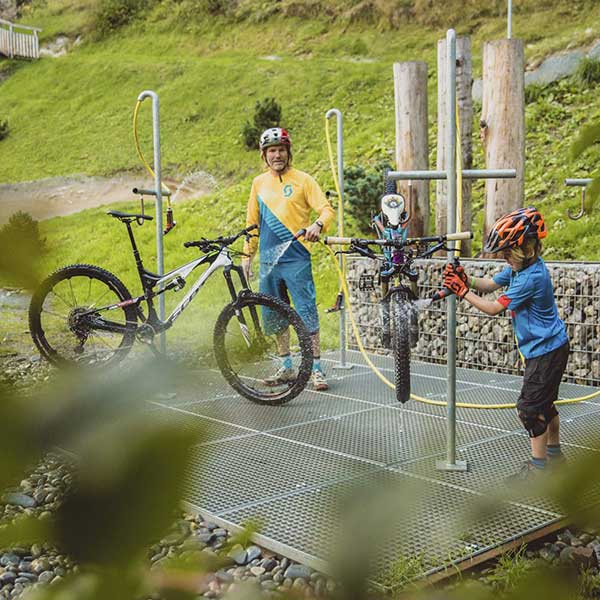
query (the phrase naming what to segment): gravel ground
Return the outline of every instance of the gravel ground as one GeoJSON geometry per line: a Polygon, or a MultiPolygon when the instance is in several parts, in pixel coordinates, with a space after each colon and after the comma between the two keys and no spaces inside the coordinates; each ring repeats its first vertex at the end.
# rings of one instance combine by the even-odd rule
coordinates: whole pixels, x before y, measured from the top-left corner
{"type": "MultiPolygon", "coordinates": [[[[243,581],[253,582],[257,589],[269,593],[278,590],[294,589],[307,597],[322,597],[335,591],[335,581],[307,567],[253,545],[245,548],[238,544],[231,546],[229,532],[216,524],[205,521],[199,516],[182,514],[173,524],[169,533],[147,551],[148,566],[157,568],[168,559],[178,556],[185,557],[186,552],[201,550],[221,560],[224,565],[217,571],[206,576],[198,590],[198,598],[219,598],[227,591],[232,591],[243,581]]],[[[63,457],[51,454],[46,457],[35,470],[14,489],[4,494],[0,502],[0,521],[9,521],[23,514],[36,516],[41,519],[49,518],[72,481],[71,469],[63,457]]],[[[0,599],[18,598],[27,588],[58,582],[78,568],[74,562],[54,548],[36,544],[0,551],[0,599]]]]}

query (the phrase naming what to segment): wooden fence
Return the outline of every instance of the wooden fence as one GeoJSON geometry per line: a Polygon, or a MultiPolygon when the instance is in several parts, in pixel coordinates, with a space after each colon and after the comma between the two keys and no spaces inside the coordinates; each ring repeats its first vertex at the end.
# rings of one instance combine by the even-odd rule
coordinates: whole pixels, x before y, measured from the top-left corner
{"type": "Polygon", "coordinates": [[[39,59],[39,44],[38,33],[42,29],[27,26],[19,25],[0,19],[0,54],[10,58],[18,58],[39,59]]]}

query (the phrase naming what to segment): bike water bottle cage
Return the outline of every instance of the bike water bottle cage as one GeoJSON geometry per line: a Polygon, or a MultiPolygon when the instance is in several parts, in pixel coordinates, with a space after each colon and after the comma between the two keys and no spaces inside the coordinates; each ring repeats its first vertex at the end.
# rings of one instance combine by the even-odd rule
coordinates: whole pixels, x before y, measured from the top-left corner
{"type": "Polygon", "coordinates": [[[406,223],[410,219],[405,209],[405,198],[400,194],[386,194],[381,199],[381,210],[382,220],[385,227],[390,227],[396,229],[406,223]]]}

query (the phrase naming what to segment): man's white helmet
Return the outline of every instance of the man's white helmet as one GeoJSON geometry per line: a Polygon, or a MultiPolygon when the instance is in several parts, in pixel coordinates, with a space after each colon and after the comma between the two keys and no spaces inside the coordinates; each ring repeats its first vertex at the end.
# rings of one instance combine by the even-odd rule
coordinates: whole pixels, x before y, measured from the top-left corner
{"type": "Polygon", "coordinates": [[[406,220],[405,207],[405,198],[400,194],[386,194],[381,199],[381,211],[389,224],[393,227],[398,227],[402,222],[406,220]]]}

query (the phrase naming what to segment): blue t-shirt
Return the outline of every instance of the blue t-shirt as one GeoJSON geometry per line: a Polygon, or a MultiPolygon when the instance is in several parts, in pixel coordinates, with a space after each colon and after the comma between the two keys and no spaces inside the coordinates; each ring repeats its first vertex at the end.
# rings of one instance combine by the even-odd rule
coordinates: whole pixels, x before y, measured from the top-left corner
{"type": "Polygon", "coordinates": [[[564,345],[568,340],[564,323],[559,317],[550,276],[547,267],[542,259],[538,258],[535,262],[523,270],[516,272],[509,266],[493,277],[494,282],[499,285],[508,288],[497,300],[504,306],[510,309],[520,352],[527,359],[538,357],[548,353],[564,345]]]}

